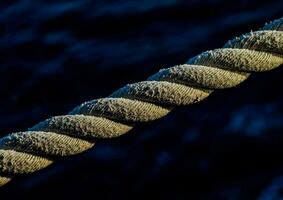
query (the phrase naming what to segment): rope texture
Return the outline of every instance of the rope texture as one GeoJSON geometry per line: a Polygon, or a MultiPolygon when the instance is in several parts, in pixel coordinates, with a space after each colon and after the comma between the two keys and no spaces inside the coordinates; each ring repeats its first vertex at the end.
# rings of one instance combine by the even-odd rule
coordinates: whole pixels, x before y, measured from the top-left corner
{"type": "Polygon", "coordinates": [[[162,69],[157,73],[149,77],[146,81],[129,84],[118,90],[108,97],[85,102],[74,109],[68,115],[52,117],[36,125],[25,132],[21,132],[13,133],[0,139],[0,185],[4,185],[17,175],[30,173],[45,168],[51,164],[59,157],[64,156],[68,156],[80,153],[93,147],[95,138],[110,138],[117,137],[130,131],[136,122],[145,122],[154,120],[162,117],[168,114],[175,106],[188,105],[202,100],[209,96],[213,90],[218,89],[230,88],[239,84],[248,78],[251,72],[259,72],[271,70],[283,64],[283,17],[268,24],[258,31],[242,35],[228,42],[223,48],[205,52],[195,57],[188,60],[187,64],[179,65],[166,69],[162,69]]]}

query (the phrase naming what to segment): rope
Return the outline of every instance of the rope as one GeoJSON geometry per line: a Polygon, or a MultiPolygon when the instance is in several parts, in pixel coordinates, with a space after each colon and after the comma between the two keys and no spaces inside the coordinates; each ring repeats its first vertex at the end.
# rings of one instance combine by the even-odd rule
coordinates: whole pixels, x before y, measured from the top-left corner
{"type": "Polygon", "coordinates": [[[107,98],[98,99],[83,103],[70,112],[68,115],[52,117],[36,125],[25,132],[12,133],[7,136],[0,139],[0,185],[3,185],[10,181],[14,176],[30,173],[45,168],[54,162],[58,157],[78,154],[87,150],[94,146],[96,138],[110,138],[117,137],[126,133],[132,129],[135,123],[151,121],[162,117],[166,115],[176,106],[192,104],[202,100],[209,96],[216,89],[221,89],[234,87],[248,78],[251,72],[259,72],[271,70],[283,64],[283,17],[268,24],[258,31],[242,35],[226,43],[223,48],[205,52],[195,57],[188,60],[187,64],[179,65],[169,68],[160,70],[159,72],[151,76],[145,81],[129,84],[124,87],[119,89],[107,98]]]}

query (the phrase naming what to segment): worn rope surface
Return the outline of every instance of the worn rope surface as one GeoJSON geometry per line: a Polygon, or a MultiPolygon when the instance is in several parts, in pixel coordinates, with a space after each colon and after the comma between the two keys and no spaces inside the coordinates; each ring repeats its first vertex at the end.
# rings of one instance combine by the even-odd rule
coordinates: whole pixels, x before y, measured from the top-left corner
{"type": "Polygon", "coordinates": [[[77,107],[67,115],[53,117],[42,122],[36,125],[25,132],[13,133],[0,139],[0,185],[4,185],[17,175],[30,173],[46,167],[59,157],[77,154],[87,150],[94,146],[94,140],[97,138],[110,138],[119,136],[131,130],[136,122],[145,122],[154,120],[162,117],[166,115],[176,106],[183,105],[188,105],[200,101],[207,97],[215,89],[221,89],[233,87],[247,79],[251,72],[256,72],[267,71],[277,67],[283,64],[283,17],[266,25],[259,31],[248,33],[229,41],[223,48],[205,52],[191,59],[185,64],[161,70],[150,77],[145,81],[127,85],[121,88],[108,97],[86,102],[77,107]]]}

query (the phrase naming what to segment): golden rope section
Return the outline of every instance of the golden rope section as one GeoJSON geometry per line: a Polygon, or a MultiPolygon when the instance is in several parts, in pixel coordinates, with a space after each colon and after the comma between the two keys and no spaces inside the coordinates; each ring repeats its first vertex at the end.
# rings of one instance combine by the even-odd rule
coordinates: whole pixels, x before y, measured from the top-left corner
{"type": "Polygon", "coordinates": [[[209,96],[216,89],[221,89],[234,87],[248,78],[251,72],[261,72],[271,70],[283,64],[283,17],[268,24],[258,31],[242,35],[230,41],[222,48],[209,51],[202,53],[191,59],[185,64],[176,66],[161,70],[144,81],[126,85],[125,87],[119,89],[107,98],[98,99],[83,103],[77,107],[67,115],[53,117],[38,124],[24,132],[13,133],[0,139],[0,185],[3,185],[10,181],[14,176],[30,173],[44,168],[50,165],[58,158],[62,156],[68,156],[81,153],[93,147],[96,138],[110,138],[117,137],[130,131],[136,122],[146,122],[161,118],[169,113],[175,106],[188,105],[202,100],[209,96]]]}

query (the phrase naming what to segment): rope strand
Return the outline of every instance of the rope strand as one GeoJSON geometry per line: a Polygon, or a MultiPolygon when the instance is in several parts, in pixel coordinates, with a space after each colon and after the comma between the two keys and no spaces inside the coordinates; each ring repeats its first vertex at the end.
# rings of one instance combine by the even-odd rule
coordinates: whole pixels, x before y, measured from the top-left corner
{"type": "Polygon", "coordinates": [[[95,138],[110,138],[117,137],[130,131],[136,122],[145,122],[158,119],[166,115],[176,106],[193,104],[206,98],[216,89],[233,88],[248,78],[251,72],[261,72],[271,70],[283,64],[283,17],[266,25],[258,31],[245,34],[226,43],[223,48],[204,52],[188,60],[186,64],[174,66],[166,69],[162,69],[157,73],[151,76],[145,81],[129,84],[124,87],[119,89],[107,98],[98,99],[83,103],[70,112],[68,115],[52,117],[36,125],[25,132],[12,133],[7,136],[0,139],[0,185],[6,184],[16,175],[31,173],[44,168],[51,164],[59,157],[77,154],[87,150],[93,147],[95,138]]]}

